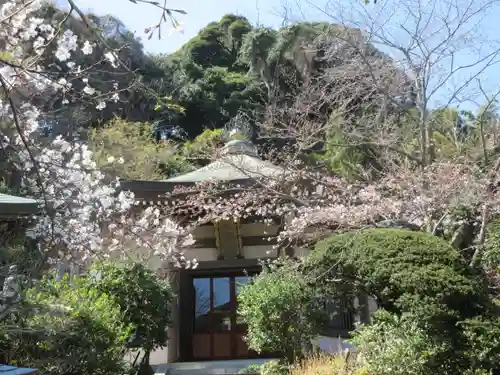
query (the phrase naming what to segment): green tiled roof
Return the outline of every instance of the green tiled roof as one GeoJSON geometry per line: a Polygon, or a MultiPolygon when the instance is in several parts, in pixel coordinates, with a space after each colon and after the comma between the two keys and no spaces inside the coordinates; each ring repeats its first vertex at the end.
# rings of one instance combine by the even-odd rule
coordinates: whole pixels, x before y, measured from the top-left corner
{"type": "Polygon", "coordinates": [[[0,194],[0,215],[7,215],[11,216],[20,215],[28,215],[37,213],[39,210],[39,206],[36,200],[20,197],[4,194],[0,194]]]}
{"type": "Polygon", "coordinates": [[[201,168],[183,175],[177,176],[166,180],[167,182],[178,183],[194,183],[214,179],[220,181],[229,181],[251,179],[262,177],[275,177],[281,173],[283,173],[283,169],[268,162],[261,159],[258,155],[253,145],[246,141],[231,141],[224,147],[222,156],[213,162],[201,168]]]}

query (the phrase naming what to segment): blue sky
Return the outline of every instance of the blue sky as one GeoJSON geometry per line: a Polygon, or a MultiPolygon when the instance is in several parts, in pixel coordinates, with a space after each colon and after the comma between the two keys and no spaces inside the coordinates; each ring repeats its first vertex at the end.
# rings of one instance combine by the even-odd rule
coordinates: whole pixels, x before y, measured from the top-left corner
{"type": "MultiPolygon", "coordinates": [[[[280,12],[279,8],[284,3],[280,0],[168,0],[168,7],[186,10],[187,15],[180,15],[176,18],[184,24],[184,34],[175,33],[169,36],[165,35],[160,41],[156,36],[151,40],[147,40],[144,33],[145,28],[158,22],[160,14],[158,9],[146,4],[134,4],[127,0],[76,0],[77,4],[84,10],[91,11],[98,14],[111,14],[121,20],[130,30],[134,31],[142,38],[145,48],[148,52],[161,53],[166,53],[174,51],[180,47],[208,23],[220,19],[224,14],[231,13],[244,15],[253,23],[259,23],[268,26],[280,26],[281,18],[276,15],[280,12]]],[[[64,0],[59,0],[58,3],[64,3],[64,0]]]]}

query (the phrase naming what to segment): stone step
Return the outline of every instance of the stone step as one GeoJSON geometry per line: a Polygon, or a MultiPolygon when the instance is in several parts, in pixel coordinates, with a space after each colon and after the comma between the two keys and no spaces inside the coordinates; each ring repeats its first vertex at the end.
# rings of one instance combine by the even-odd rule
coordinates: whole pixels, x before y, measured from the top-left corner
{"type": "Polygon", "coordinates": [[[241,370],[253,365],[260,365],[273,359],[250,359],[246,360],[238,360],[216,361],[190,362],[162,364],[154,367],[155,375],[237,375],[241,370]]]}

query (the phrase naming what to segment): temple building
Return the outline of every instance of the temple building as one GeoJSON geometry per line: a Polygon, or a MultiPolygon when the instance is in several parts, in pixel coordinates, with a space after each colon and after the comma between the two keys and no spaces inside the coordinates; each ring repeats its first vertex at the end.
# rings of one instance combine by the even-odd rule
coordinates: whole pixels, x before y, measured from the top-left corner
{"type": "MultiPolygon", "coordinates": [[[[277,249],[274,245],[282,224],[278,221],[265,222],[251,218],[236,221],[232,219],[218,220],[198,226],[193,232],[195,244],[183,249],[186,259],[196,259],[198,263],[195,269],[169,268],[168,275],[177,296],[173,309],[173,324],[169,331],[169,347],[152,354],[151,361],[157,374],[192,373],[217,373],[234,374],[252,364],[258,364],[270,358],[277,358],[280,353],[257,353],[249,349],[245,343],[246,327],[237,314],[237,297],[239,289],[261,270],[260,261],[277,257],[282,249],[277,249]]],[[[162,181],[121,181],[121,189],[134,192],[137,208],[168,205],[164,198],[178,186],[191,186],[204,181],[214,180],[241,186],[251,184],[258,178],[278,178],[284,171],[279,167],[261,159],[253,145],[247,141],[231,141],[225,145],[218,159],[200,169],[162,181]]],[[[346,312],[337,314],[325,336],[316,340],[323,349],[334,351],[345,344],[342,340],[354,326],[355,320],[366,320],[369,312],[360,317],[346,312]]],[[[285,249],[288,256],[299,257],[308,254],[306,249],[285,249]]]]}

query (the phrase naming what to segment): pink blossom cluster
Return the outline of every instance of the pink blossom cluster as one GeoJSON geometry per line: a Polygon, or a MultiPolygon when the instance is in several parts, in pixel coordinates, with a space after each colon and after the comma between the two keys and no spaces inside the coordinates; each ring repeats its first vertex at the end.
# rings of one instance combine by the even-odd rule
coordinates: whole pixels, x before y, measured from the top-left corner
{"type": "Polygon", "coordinates": [[[367,184],[354,185],[334,176],[319,172],[308,173],[305,169],[300,172],[288,174],[286,182],[277,183],[264,178],[250,186],[221,185],[213,181],[207,181],[197,187],[175,191],[178,200],[173,207],[197,207],[198,223],[221,219],[255,217],[281,219],[283,224],[278,243],[284,243],[293,240],[308,242],[324,232],[340,231],[374,225],[382,221],[403,221],[426,229],[448,222],[444,219],[452,217],[453,211],[457,208],[466,208],[479,215],[483,204],[488,201],[494,213],[498,214],[499,200],[498,194],[487,194],[491,180],[484,171],[473,165],[456,163],[436,163],[423,170],[400,170],[389,175],[378,181],[367,184]]]}

